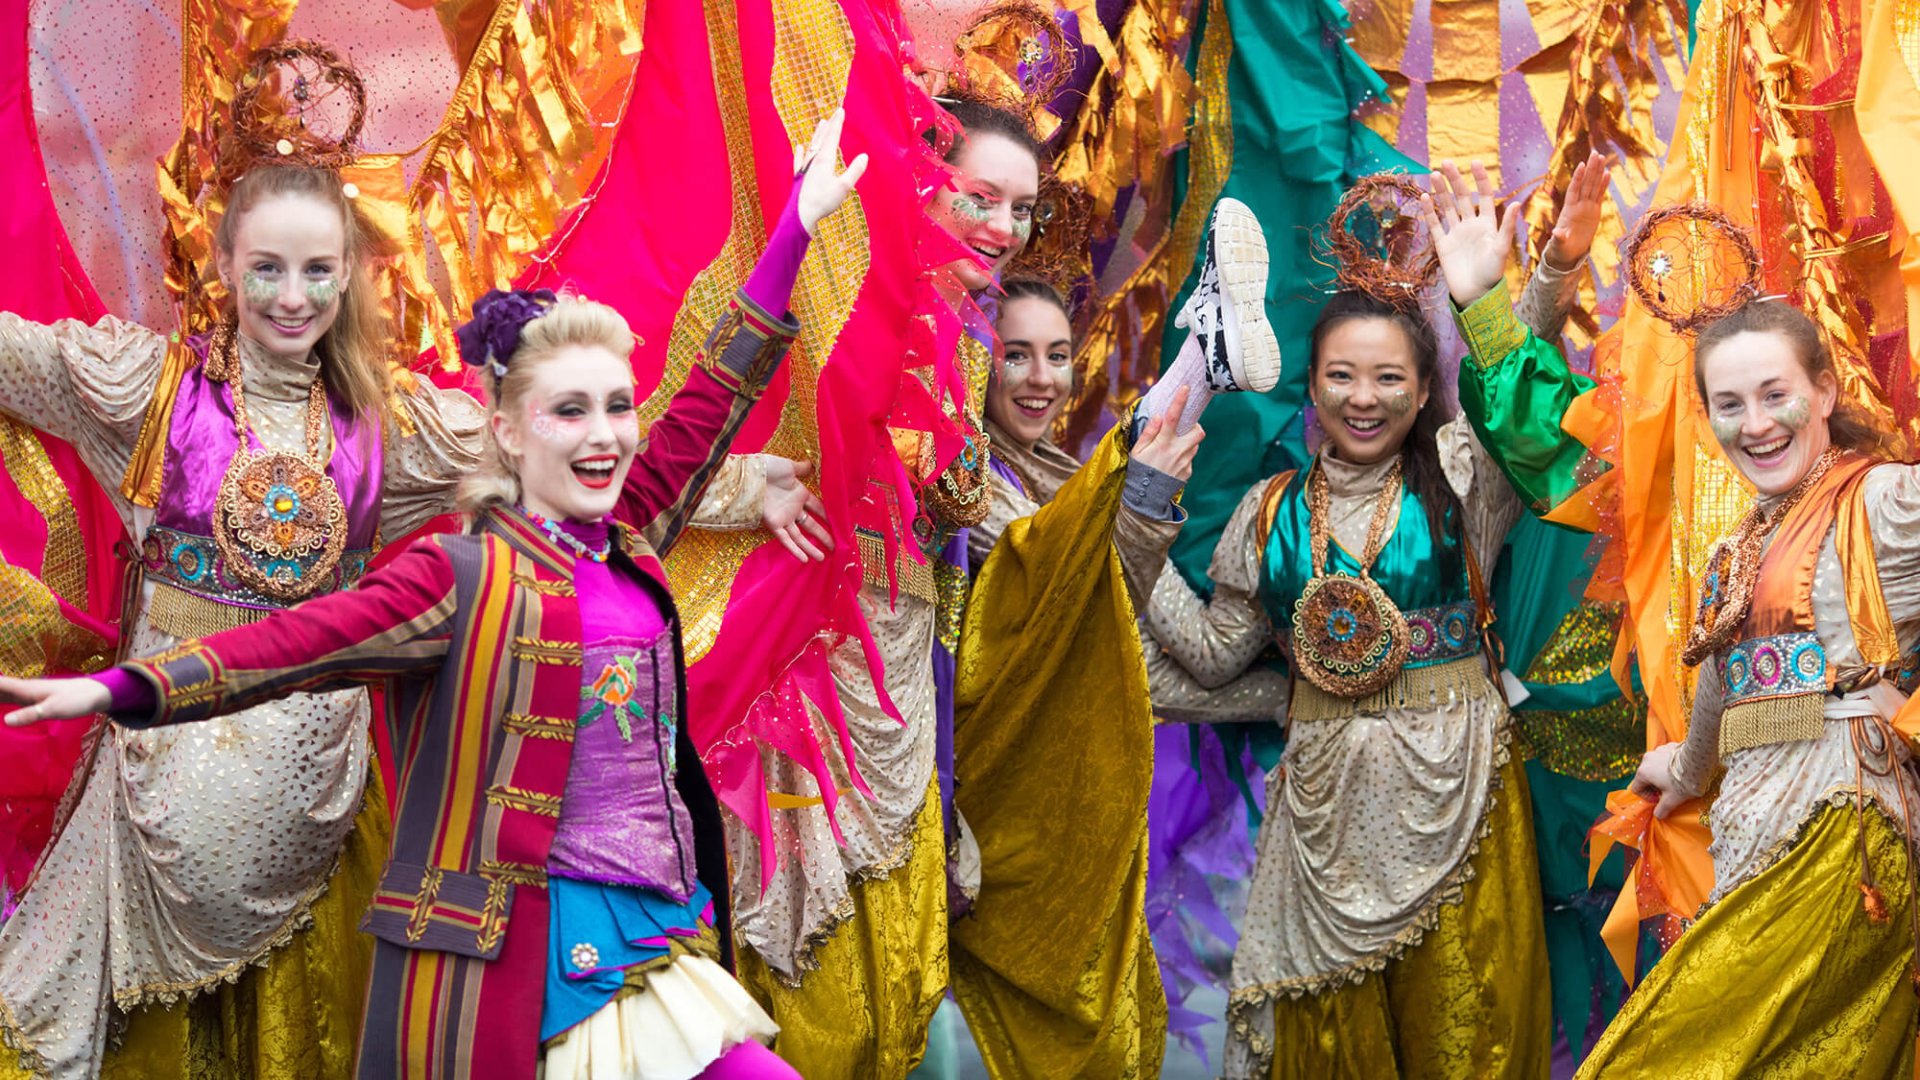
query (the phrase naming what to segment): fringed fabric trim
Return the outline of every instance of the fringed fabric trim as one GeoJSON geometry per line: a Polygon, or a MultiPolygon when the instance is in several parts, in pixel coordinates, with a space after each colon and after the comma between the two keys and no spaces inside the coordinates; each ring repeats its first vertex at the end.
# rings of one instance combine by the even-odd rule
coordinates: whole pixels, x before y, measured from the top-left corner
{"type": "Polygon", "coordinates": [[[183,640],[201,638],[216,633],[254,624],[264,619],[271,611],[224,603],[177,588],[163,581],[153,580],[154,589],[147,616],[149,624],[156,630],[183,640]]]}
{"type": "Polygon", "coordinates": [[[1511,760],[1512,725],[1504,723],[1498,736],[1488,786],[1490,797],[1470,848],[1407,927],[1383,948],[1342,968],[1312,976],[1236,988],[1230,992],[1227,1013],[1230,1039],[1238,1039],[1250,1048],[1257,1062],[1257,1075],[1265,1076],[1269,1069],[1274,1048],[1271,1041],[1254,1029],[1252,1017],[1281,998],[1294,999],[1361,984],[1423,942],[1426,933],[1437,926],[1443,907],[1462,903],[1466,884],[1475,877],[1474,862],[1486,837],[1491,833],[1493,816],[1504,784],[1502,772],[1511,760]]]}
{"type": "Polygon", "coordinates": [[[1736,751],[1787,742],[1819,739],[1823,732],[1825,695],[1820,693],[1804,693],[1745,701],[1726,708],[1717,740],[1721,758],[1736,751]]]}
{"type": "Polygon", "coordinates": [[[1476,655],[1446,663],[1403,670],[1388,686],[1373,694],[1358,698],[1346,698],[1327,693],[1304,679],[1295,679],[1290,715],[1292,722],[1307,722],[1342,719],[1361,714],[1397,709],[1419,710],[1437,706],[1452,698],[1477,700],[1494,696],[1495,690],[1485,674],[1482,658],[1476,655]]]}

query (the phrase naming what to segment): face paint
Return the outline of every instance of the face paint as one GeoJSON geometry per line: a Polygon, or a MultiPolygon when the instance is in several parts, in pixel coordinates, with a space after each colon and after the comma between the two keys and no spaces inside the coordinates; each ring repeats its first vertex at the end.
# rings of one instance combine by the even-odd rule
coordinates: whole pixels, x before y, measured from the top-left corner
{"type": "Polygon", "coordinates": [[[1013,233],[1023,246],[1030,240],[1033,230],[1033,222],[1029,219],[1015,219],[1012,224],[1013,233]]]}
{"type": "Polygon", "coordinates": [[[329,277],[310,281],[305,286],[305,294],[308,301],[315,309],[324,309],[332,305],[342,290],[337,278],[329,277]]]}
{"type": "Polygon", "coordinates": [[[1710,417],[1710,424],[1716,438],[1721,444],[1731,446],[1737,439],[1744,421],[1740,415],[1726,416],[1716,414],[1710,417]]]}
{"type": "Polygon", "coordinates": [[[273,303],[279,292],[278,284],[265,278],[253,270],[248,270],[242,274],[242,293],[248,304],[255,308],[263,308],[273,303]]]}
{"type": "Polygon", "coordinates": [[[559,421],[544,409],[534,407],[528,429],[534,436],[550,442],[559,439],[559,421]]]}
{"type": "Polygon", "coordinates": [[[1330,413],[1337,414],[1344,410],[1351,396],[1351,390],[1335,387],[1327,387],[1321,391],[1319,404],[1322,409],[1330,413]]]}
{"type": "Polygon", "coordinates": [[[956,219],[968,225],[976,225],[986,223],[991,216],[991,210],[983,201],[972,195],[962,193],[954,196],[950,205],[956,219]]]}
{"type": "Polygon", "coordinates": [[[1811,404],[1805,396],[1795,396],[1782,405],[1768,408],[1770,413],[1779,423],[1797,432],[1805,429],[1811,419],[1811,404]]]}
{"type": "Polygon", "coordinates": [[[1411,393],[1403,389],[1395,391],[1388,395],[1383,406],[1392,417],[1404,417],[1413,410],[1414,401],[1411,393]]]}

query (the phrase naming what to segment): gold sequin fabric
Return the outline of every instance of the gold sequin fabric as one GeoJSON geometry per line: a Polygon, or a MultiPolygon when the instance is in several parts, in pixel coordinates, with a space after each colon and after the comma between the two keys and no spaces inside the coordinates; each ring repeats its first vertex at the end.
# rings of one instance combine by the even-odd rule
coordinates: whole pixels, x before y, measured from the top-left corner
{"type": "Polygon", "coordinates": [[[1851,806],[1821,808],[1786,857],[1708,908],[1633,992],[1577,1073],[1580,1080],[1641,1078],[1671,1080],[1698,1078],[1912,1077],[1918,1005],[1910,976],[1914,958],[1906,861],[1912,858],[1895,823],[1871,809],[1865,817],[1866,840],[1890,917],[1882,924],[1868,919],[1857,892],[1861,819],[1851,806]]]}
{"type": "Polygon", "coordinates": [[[743,948],[738,953],[738,978],[781,1027],[773,1050],[809,1080],[863,1080],[904,1077],[920,1060],[925,1050],[928,1026],[948,983],[947,900],[939,789],[929,784],[914,819],[907,863],[889,876],[862,881],[853,888],[846,917],[813,955],[815,967],[797,987],[790,986],[753,951],[743,948]]]}
{"type": "Polygon", "coordinates": [[[1472,860],[1472,874],[1457,903],[1444,906],[1421,942],[1367,981],[1296,998],[1266,999],[1252,1006],[1261,1030],[1252,1042],[1237,1022],[1229,1037],[1226,1075],[1233,1078],[1270,1077],[1288,1080],[1320,1080],[1331,1077],[1371,1080],[1395,1077],[1534,1080],[1548,1075],[1552,1038],[1547,965],[1537,867],[1525,771],[1517,756],[1502,768],[1500,799],[1490,814],[1488,834],[1472,860]]]}

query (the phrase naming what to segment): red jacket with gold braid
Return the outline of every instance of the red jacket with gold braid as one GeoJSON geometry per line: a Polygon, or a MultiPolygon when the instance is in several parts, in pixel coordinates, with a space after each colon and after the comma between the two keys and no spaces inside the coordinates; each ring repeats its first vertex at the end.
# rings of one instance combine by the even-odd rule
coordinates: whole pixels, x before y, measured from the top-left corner
{"type": "MultiPolygon", "coordinates": [[[[131,727],[206,719],[291,693],[385,683],[399,778],[394,850],[362,927],[379,939],[360,1054],[361,1077],[530,1077],[535,1072],[549,930],[546,865],[569,772],[582,688],[581,624],[572,581],[574,559],[517,510],[499,507],[481,515],[466,534],[426,537],[353,589],[320,597],[251,626],[211,636],[125,666],[156,686],[160,706],[151,718],[115,717],[131,727]]],[[[611,564],[645,583],[670,621],[675,613],[657,556],[671,546],[798,327],[762,312],[742,295],[709,340],[704,360],[645,436],[616,509],[619,542],[611,564]]],[[[677,733],[675,784],[694,821],[698,874],[720,906],[728,894],[717,807],[683,727],[677,733]]],[[[684,701],[684,670],[676,631],[676,700],[684,701]]],[[[720,940],[728,940],[722,907],[720,940]]]]}

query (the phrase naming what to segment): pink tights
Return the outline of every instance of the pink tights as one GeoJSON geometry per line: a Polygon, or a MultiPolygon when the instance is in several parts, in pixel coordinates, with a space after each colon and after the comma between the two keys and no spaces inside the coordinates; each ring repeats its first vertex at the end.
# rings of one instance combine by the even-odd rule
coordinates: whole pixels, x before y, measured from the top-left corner
{"type": "Polygon", "coordinates": [[[801,1080],[800,1074],[766,1047],[756,1042],[750,1041],[736,1046],[700,1073],[700,1080],[801,1080]]]}

